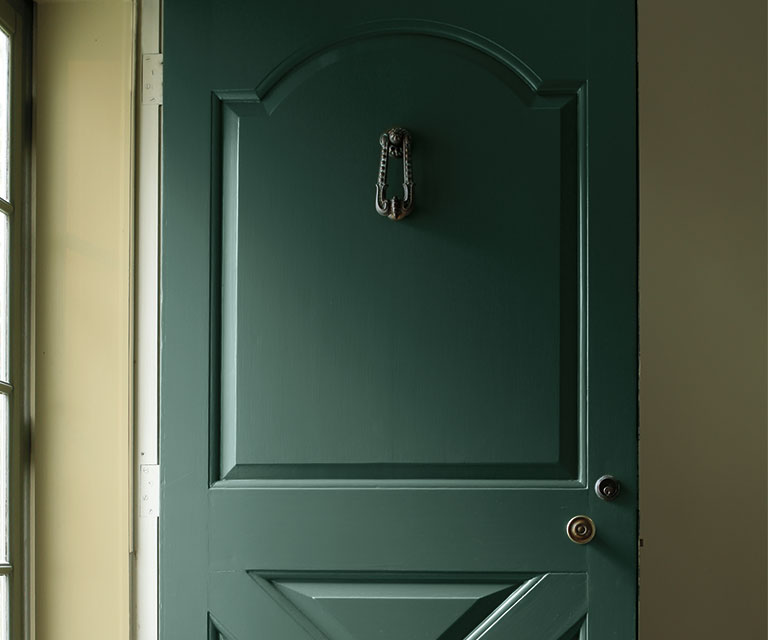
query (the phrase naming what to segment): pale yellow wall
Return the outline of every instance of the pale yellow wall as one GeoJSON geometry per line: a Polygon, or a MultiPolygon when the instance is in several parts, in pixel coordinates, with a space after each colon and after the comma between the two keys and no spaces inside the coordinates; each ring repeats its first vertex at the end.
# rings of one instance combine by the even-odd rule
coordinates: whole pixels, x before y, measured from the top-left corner
{"type": "Polygon", "coordinates": [[[765,640],[766,634],[766,383],[766,293],[768,286],[766,275],[766,0],[639,0],[640,181],[641,531],[644,539],[640,567],[640,627],[643,640],[765,640]]]}
{"type": "Polygon", "coordinates": [[[129,456],[131,363],[129,339],[130,213],[132,24],[132,5],[128,2],[89,2],[41,3],[36,6],[36,187],[35,404],[33,443],[35,536],[33,548],[37,640],[121,640],[129,638],[129,456]]]}
{"type": "MultiPolygon", "coordinates": [[[[641,639],[765,639],[766,635],[766,288],[766,3],[744,0],[738,2],[641,0],[639,8],[640,69],[641,303],[641,516],[644,541],[641,563],[641,639]]],[[[129,384],[130,112],[131,8],[127,1],[47,3],[37,6],[37,173],[36,406],[34,442],[36,539],[34,543],[38,640],[127,639],[128,619],[129,384]]]]}

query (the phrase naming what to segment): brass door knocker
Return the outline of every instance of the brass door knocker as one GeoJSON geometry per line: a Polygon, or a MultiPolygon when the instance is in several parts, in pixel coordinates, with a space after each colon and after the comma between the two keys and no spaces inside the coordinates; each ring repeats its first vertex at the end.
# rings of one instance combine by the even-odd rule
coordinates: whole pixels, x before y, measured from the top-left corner
{"type": "Polygon", "coordinates": [[[379,140],[381,148],[380,166],[376,191],[376,209],[379,214],[393,220],[399,220],[409,215],[413,208],[413,186],[411,160],[411,135],[406,129],[399,127],[394,127],[382,134],[379,140]],[[402,200],[396,196],[388,200],[386,196],[387,182],[387,174],[389,157],[403,158],[403,184],[404,194],[402,200]]]}

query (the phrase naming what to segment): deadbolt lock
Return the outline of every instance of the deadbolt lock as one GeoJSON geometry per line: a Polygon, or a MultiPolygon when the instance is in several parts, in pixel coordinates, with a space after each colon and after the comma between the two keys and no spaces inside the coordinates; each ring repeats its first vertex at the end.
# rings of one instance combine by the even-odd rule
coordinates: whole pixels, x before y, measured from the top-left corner
{"type": "Polygon", "coordinates": [[[584,544],[588,543],[594,538],[596,531],[595,525],[591,518],[584,515],[580,515],[572,518],[568,523],[566,528],[567,534],[571,541],[577,544],[584,544]]]}
{"type": "Polygon", "coordinates": [[[618,480],[614,477],[610,475],[604,475],[598,479],[595,485],[595,491],[598,497],[605,501],[612,502],[617,498],[620,492],[621,486],[618,480]]]}

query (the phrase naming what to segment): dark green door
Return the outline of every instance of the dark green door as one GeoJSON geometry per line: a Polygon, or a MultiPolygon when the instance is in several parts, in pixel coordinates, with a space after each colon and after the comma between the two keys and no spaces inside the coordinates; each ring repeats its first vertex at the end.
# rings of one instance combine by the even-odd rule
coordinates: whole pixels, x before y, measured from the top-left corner
{"type": "Polygon", "coordinates": [[[627,1],[559,0],[514,2],[291,0],[272,2],[166,0],[163,150],[161,448],[162,481],[160,606],[162,640],[574,640],[626,640],[635,636],[636,560],[636,234],[635,5],[627,1]],[[382,152],[380,136],[394,126],[410,132],[385,138],[390,198],[403,195],[403,146],[413,171],[408,216],[394,221],[377,213],[376,187],[382,152]],[[597,533],[587,545],[571,541],[565,527],[575,515],[591,518],[597,533]],[[622,490],[613,502],[598,498],[594,482],[607,473],[617,478],[622,490]]]}

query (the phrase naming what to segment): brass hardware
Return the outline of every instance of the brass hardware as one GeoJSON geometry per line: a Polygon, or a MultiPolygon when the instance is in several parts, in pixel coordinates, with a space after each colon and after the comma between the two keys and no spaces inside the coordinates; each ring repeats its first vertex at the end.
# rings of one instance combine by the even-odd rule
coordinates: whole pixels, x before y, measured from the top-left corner
{"type": "Polygon", "coordinates": [[[588,516],[580,515],[572,518],[568,523],[566,529],[568,537],[576,544],[585,544],[590,542],[595,537],[596,529],[594,522],[588,516]]]}
{"type": "Polygon", "coordinates": [[[379,140],[381,148],[380,164],[378,180],[376,187],[376,209],[379,214],[393,220],[400,220],[411,213],[413,206],[413,186],[411,160],[411,135],[406,129],[399,127],[393,127],[381,135],[379,140]],[[388,200],[386,196],[387,182],[387,173],[389,157],[403,158],[403,183],[404,195],[402,200],[396,196],[388,200]]]}
{"type": "Polygon", "coordinates": [[[610,502],[614,501],[619,495],[621,488],[619,481],[614,477],[610,475],[604,475],[598,479],[595,485],[595,493],[603,500],[610,502]]]}

